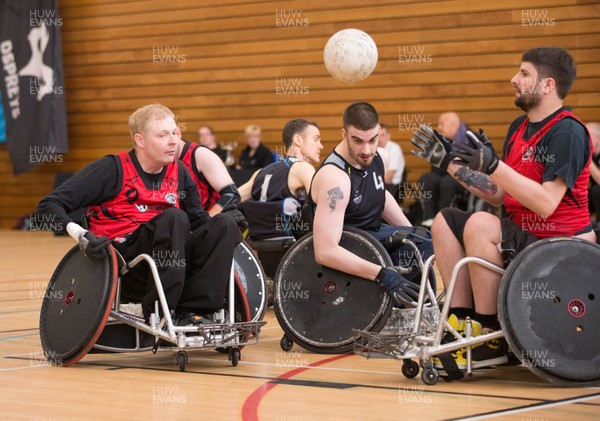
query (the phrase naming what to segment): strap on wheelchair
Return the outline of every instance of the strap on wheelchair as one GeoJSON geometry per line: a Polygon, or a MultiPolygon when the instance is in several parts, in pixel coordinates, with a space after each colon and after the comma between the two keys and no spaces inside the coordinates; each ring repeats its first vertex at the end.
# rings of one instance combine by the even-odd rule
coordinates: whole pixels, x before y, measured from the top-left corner
{"type": "Polygon", "coordinates": [[[394,232],[391,236],[385,239],[384,246],[388,251],[393,250],[402,244],[404,239],[408,238],[416,244],[419,244],[428,239],[428,232],[426,228],[422,227],[412,227],[408,226],[406,227],[398,227],[398,230],[394,232]]]}
{"type": "Polygon", "coordinates": [[[447,374],[446,376],[439,375],[446,381],[458,380],[464,377],[463,372],[459,369],[455,359],[450,352],[448,352],[438,355],[438,357],[443,367],[447,374]]]}

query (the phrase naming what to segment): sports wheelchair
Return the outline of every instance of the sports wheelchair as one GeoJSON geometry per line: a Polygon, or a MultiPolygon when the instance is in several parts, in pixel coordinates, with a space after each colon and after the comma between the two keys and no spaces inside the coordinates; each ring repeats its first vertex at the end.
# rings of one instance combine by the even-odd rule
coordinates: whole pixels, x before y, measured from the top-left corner
{"type": "MultiPolygon", "coordinates": [[[[440,374],[433,364],[433,357],[466,347],[467,374],[472,375],[471,349],[474,345],[504,337],[515,356],[536,375],[545,380],[564,386],[582,387],[600,384],[600,284],[596,277],[600,270],[600,245],[571,237],[544,239],[531,245],[523,251],[504,269],[479,258],[467,257],[460,260],[453,270],[437,325],[429,323],[422,317],[427,292],[421,287],[414,323],[411,329],[381,333],[360,329],[356,330],[355,353],[367,357],[386,357],[403,360],[402,372],[408,379],[418,376],[420,365],[423,369],[421,377],[425,384],[432,385],[438,382],[440,374]],[[474,337],[467,319],[466,337],[462,337],[447,321],[450,303],[459,271],[467,264],[478,264],[503,275],[499,291],[498,310],[501,330],[474,337]],[[441,342],[445,332],[450,332],[457,340],[447,343],[441,342]]],[[[425,264],[425,269],[433,264],[433,255],[425,264]]]]}
{"type": "Polygon", "coordinates": [[[177,365],[182,372],[187,368],[188,360],[186,349],[215,349],[228,354],[231,364],[237,367],[243,346],[257,343],[260,329],[266,322],[262,320],[266,309],[267,294],[264,273],[260,264],[244,242],[235,249],[227,295],[224,299],[224,308],[212,315],[214,323],[197,326],[175,326],[171,317],[155,262],[148,254],[142,254],[127,263],[113,247],[109,246],[103,259],[91,261],[75,246],[65,256],[58,265],[50,281],[42,304],[40,316],[40,338],[45,355],[53,365],[68,366],[74,364],[86,355],[94,346],[96,352],[133,352],[151,350],[155,353],[160,349],[177,350],[177,365]],[[141,304],[121,304],[121,277],[143,261],[148,265],[159,295],[154,311],[147,324],[141,314],[141,304]]]}
{"type": "MultiPolygon", "coordinates": [[[[370,281],[317,264],[314,258],[313,234],[309,233],[294,243],[282,259],[275,275],[274,284],[274,311],[277,319],[285,333],[281,340],[280,345],[283,350],[288,351],[296,344],[310,351],[320,353],[343,353],[351,351],[358,336],[355,330],[374,332],[379,332],[386,324],[393,310],[393,303],[388,294],[375,282],[370,281]]],[[[350,227],[344,227],[339,245],[367,260],[382,266],[392,266],[392,259],[383,244],[365,231],[350,227]]],[[[412,255],[420,268],[424,267],[422,263],[421,255],[416,245],[405,236],[390,236],[389,246],[394,248],[401,242],[412,249],[412,255]]],[[[427,278],[432,271],[422,277],[423,291],[427,290],[431,301],[425,305],[428,309],[437,308],[433,290],[427,278]]],[[[408,267],[400,270],[405,273],[414,270],[408,267]]]]}

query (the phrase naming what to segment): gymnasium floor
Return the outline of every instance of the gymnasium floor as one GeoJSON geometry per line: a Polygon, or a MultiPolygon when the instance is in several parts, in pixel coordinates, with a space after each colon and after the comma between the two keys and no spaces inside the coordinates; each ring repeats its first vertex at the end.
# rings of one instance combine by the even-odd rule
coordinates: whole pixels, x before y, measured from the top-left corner
{"type": "Polygon", "coordinates": [[[268,323],[262,330],[259,344],[245,347],[238,367],[231,367],[225,355],[210,351],[191,352],[188,370],[180,373],[175,363],[175,353],[90,354],[73,366],[66,368],[49,366],[41,349],[38,327],[40,305],[49,279],[58,261],[74,244],[70,238],[57,238],[48,233],[11,231],[0,231],[0,420],[131,420],[135,419],[268,420],[397,419],[418,420],[467,419],[529,420],[590,420],[600,418],[600,387],[572,389],[561,388],[545,383],[523,367],[517,366],[476,372],[473,378],[450,383],[441,382],[434,386],[425,386],[419,378],[407,379],[400,373],[400,363],[386,359],[367,359],[352,355],[319,355],[295,347],[289,352],[282,352],[278,345],[282,332],[270,308],[266,316],[268,323]]]}

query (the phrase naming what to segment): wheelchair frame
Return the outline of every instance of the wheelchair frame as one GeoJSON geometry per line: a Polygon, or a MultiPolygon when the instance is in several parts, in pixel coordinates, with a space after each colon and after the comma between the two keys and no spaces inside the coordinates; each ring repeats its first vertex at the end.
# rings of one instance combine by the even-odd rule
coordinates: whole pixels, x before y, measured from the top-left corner
{"type": "MultiPolygon", "coordinates": [[[[460,270],[469,263],[478,264],[503,275],[504,269],[485,260],[474,257],[466,257],[460,260],[453,269],[448,288],[440,297],[445,297],[437,326],[433,326],[423,321],[423,313],[427,294],[433,307],[437,307],[437,301],[426,279],[427,274],[433,265],[436,256],[432,256],[424,263],[419,259],[422,272],[421,285],[414,323],[411,332],[407,334],[374,333],[363,331],[356,331],[359,337],[355,343],[354,353],[367,357],[383,356],[403,360],[402,373],[408,378],[414,378],[419,372],[419,365],[423,367],[421,379],[424,383],[430,385],[436,384],[440,377],[438,369],[433,366],[433,357],[445,353],[463,348],[467,349],[467,367],[466,372],[468,376],[472,376],[472,364],[471,351],[472,347],[487,341],[504,337],[504,332],[500,330],[472,337],[472,329],[468,320],[464,338],[447,321],[451,300],[460,270]],[[457,340],[446,344],[440,344],[446,331],[450,332],[457,340]],[[412,360],[419,359],[419,364],[412,360]],[[427,292],[425,286],[429,286],[427,292]]],[[[417,248],[410,241],[405,239],[412,247],[417,248]]]]}
{"type": "MultiPolygon", "coordinates": [[[[267,321],[235,321],[236,277],[234,271],[234,262],[232,262],[227,297],[228,306],[227,311],[227,320],[225,320],[225,308],[214,314],[215,323],[196,326],[175,326],[170,313],[156,264],[148,254],[140,254],[130,262],[126,262],[120,254],[111,246],[112,250],[107,252],[114,253],[117,258],[117,276],[110,282],[117,282],[114,300],[109,304],[111,307],[109,316],[114,320],[107,324],[123,323],[136,329],[136,347],[132,349],[127,349],[127,352],[138,352],[148,350],[140,346],[140,331],[148,334],[154,337],[154,345],[151,349],[155,353],[159,350],[177,350],[177,364],[182,372],[186,370],[188,362],[187,349],[215,349],[221,352],[227,350],[232,366],[237,366],[241,356],[241,348],[246,345],[257,344],[260,329],[267,321]],[[151,315],[149,323],[145,323],[144,319],[121,310],[120,296],[122,277],[141,262],[148,264],[158,295],[154,311],[151,315]],[[165,346],[161,343],[167,343],[173,346],[165,346]],[[161,310],[164,317],[159,317],[161,310]]],[[[123,349],[99,345],[97,349],[114,352],[123,352],[123,349]]],[[[240,293],[244,294],[243,286],[238,281],[237,285],[240,293]]],[[[86,354],[75,359],[72,363],[77,361],[86,354]]],[[[248,305],[245,301],[245,310],[248,305]]],[[[52,351],[46,353],[52,355],[52,351]]]]}
{"type": "MultiPolygon", "coordinates": [[[[377,283],[315,263],[315,269],[304,270],[305,265],[313,263],[315,258],[310,254],[313,246],[311,234],[307,234],[294,244],[281,262],[276,275],[274,290],[274,308],[276,317],[284,332],[279,345],[283,351],[289,351],[296,344],[309,351],[326,354],[352,352],[356,338],[356,328],[378,333],[390,321],[393,305],[389,296],[377,283]],[[286,300],[296,301],[292,298],[286,298],[285,283],[293,280],[304,283],[303,291],[314,300],[309,310],[297,306],[289,307],[286,300]],[[343,318],[341,329],[336,335],[328,335],[321,323],[313,329],[305,325],[307,314],[311,314],[310,319],[315,317],[313,310],[323,319],[326,326],[338,317],[343,318]],[[346,299],[356,297],[366,293],[365,297],[383,296],[380,301],[346,299]],[[344,312],[356,312],[359,316],[343,316],[344,312]],[[363,284],[358,291],[353,289],[363,284]],[[296,275],[294,270],[301,270],[296,275]]],[[[396,247],[402,244],[409,246],[414,253],[414,258],[422,267],[422,255],[416,244],[404,237],[401,233],[397,236],[390,231],[390,236],[386,241],[378,240],[367,232],[353,227],[344,227],[341,240],[342,247],[366,259],[383,266],[392,266],[392,261],[386,246],[396,247]]],[[[406,274],[415,269],[395,267],[400,272],[406,274]]],[[[429,295],[434,296],[428,273],[427,280],[429,295]]],[[[333,324],[330,329],[339,329],[340,325],[333,324]]],[[[431,304],[427,304],[426,309],[432,310],[431,304]]]]}
{"type": "Polygon", "coordinates": [[[152,350],[154,354],[161,348],[160,339],[176,346],[178,350],[177,360],[180,370],[184,371],[188,363],[187,348],[206,349],[229,348],[229,361],[236,367],[241,356],[241,347],[258,343],[259,330],[267,321],[253,321],[235,322],[235,278],[233,261],[230,273],[230,279],[228,287],[228,320],[224,320],[224,309],[217,313],[220,323],[202,325],[198,326],[175,326],[168,307],[156,265],[153,259],[148,254],[142,254],[125,264],[119,272],[119,282],[117,288],[117,292],[110,316],[128,325],[155,336],[155,345],[152,350]],[[149,324],[142,322],[137,318],[120,311],[120,291],[121,277],[142,261],[146,262],[149,266],[159,295],[159,300],[155,302],[155,311],[151,314],[149,324]],[[159,319],[159,305],[164,317],[159,319]]]}
{"type": "MultiPolygon", "coordinates": [[[[377,333],[357,331],[358,338],[355,342],[355,353],[366,357],[380,356],[403,360],[402,373],[408,378],[414,378],[419,372],[419,366],[424,367],[420,377],[425,384],[432,385],[438,382],[440,376],[432,357],[460,349],[466,349],[466,367],[458,372],[448,372],[448,380],[460,378],[464,372],[471,377],[473,368],[472,347],[496,339],[505,338],[510,349],[529,370],[542,379],[561,386],[578,387],[594,386],[600,384],[600,373],[597,368],[600,357],[597,351],[600,344],[598,337],[598,305],[595,299],[600,290],[596,278],[600,265],[597,259],[600,249],[599,245],[571,237],[555,237],[542,240],[529,246],[516,257],[506,269],[478,257],[466,257],[458,261],[452,271],[439,321],[435,326],[422,319],[426,292],[431,298],[431,302],[435,303],[430,291],[426,291],[422,280],[414,323],[409,332],[377,333]],[[498,313],[501,329],[474,337],[472,322],[467,317],[464,338],[451,326],[447,319],[458,276],[464,265],[477,264],[502,275],[498,299],[498,313]],[[532,279],[548,279],[543,288],[548,296],[537,299],[523,297],[522,291],[528,288],[527,283],[532,279]],[[560,253],[553,258],[551,264],[539,266],[538,259],[552,251],[560,253]],[[441,343],[445,332],[450,332],[456,340],[448,343],[441,343]],[[541,332],[541,325],[548,329],[548,324],[556,327],[556,331],[541,332]],[[553,358],[535,356],[537,350],[544,350],[543,354],[553,358]],[[548,289],[548,281],[553,288],[548,289]]],[[[431,256],[422,266],[422,271],[425,275],[433,264],[435,256],[431,256]]]]}

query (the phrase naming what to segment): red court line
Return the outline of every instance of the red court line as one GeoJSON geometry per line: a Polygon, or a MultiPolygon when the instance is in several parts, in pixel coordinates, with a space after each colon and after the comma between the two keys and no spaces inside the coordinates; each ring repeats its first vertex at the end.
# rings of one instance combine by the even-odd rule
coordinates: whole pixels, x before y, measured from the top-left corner
{"type": "Polygon", "coordinates": [[[311,368],[354,355],[355,354],[342,354],[312,363],[305,367],[300,367],[282,374],[259,387],[246,399],[242,409],[242,420],[247,421],[258,421],[258,408],[263,397],[273,388],[278,385],[277,379],[290,379],[298,374],[308,370],[311,368]]]}

